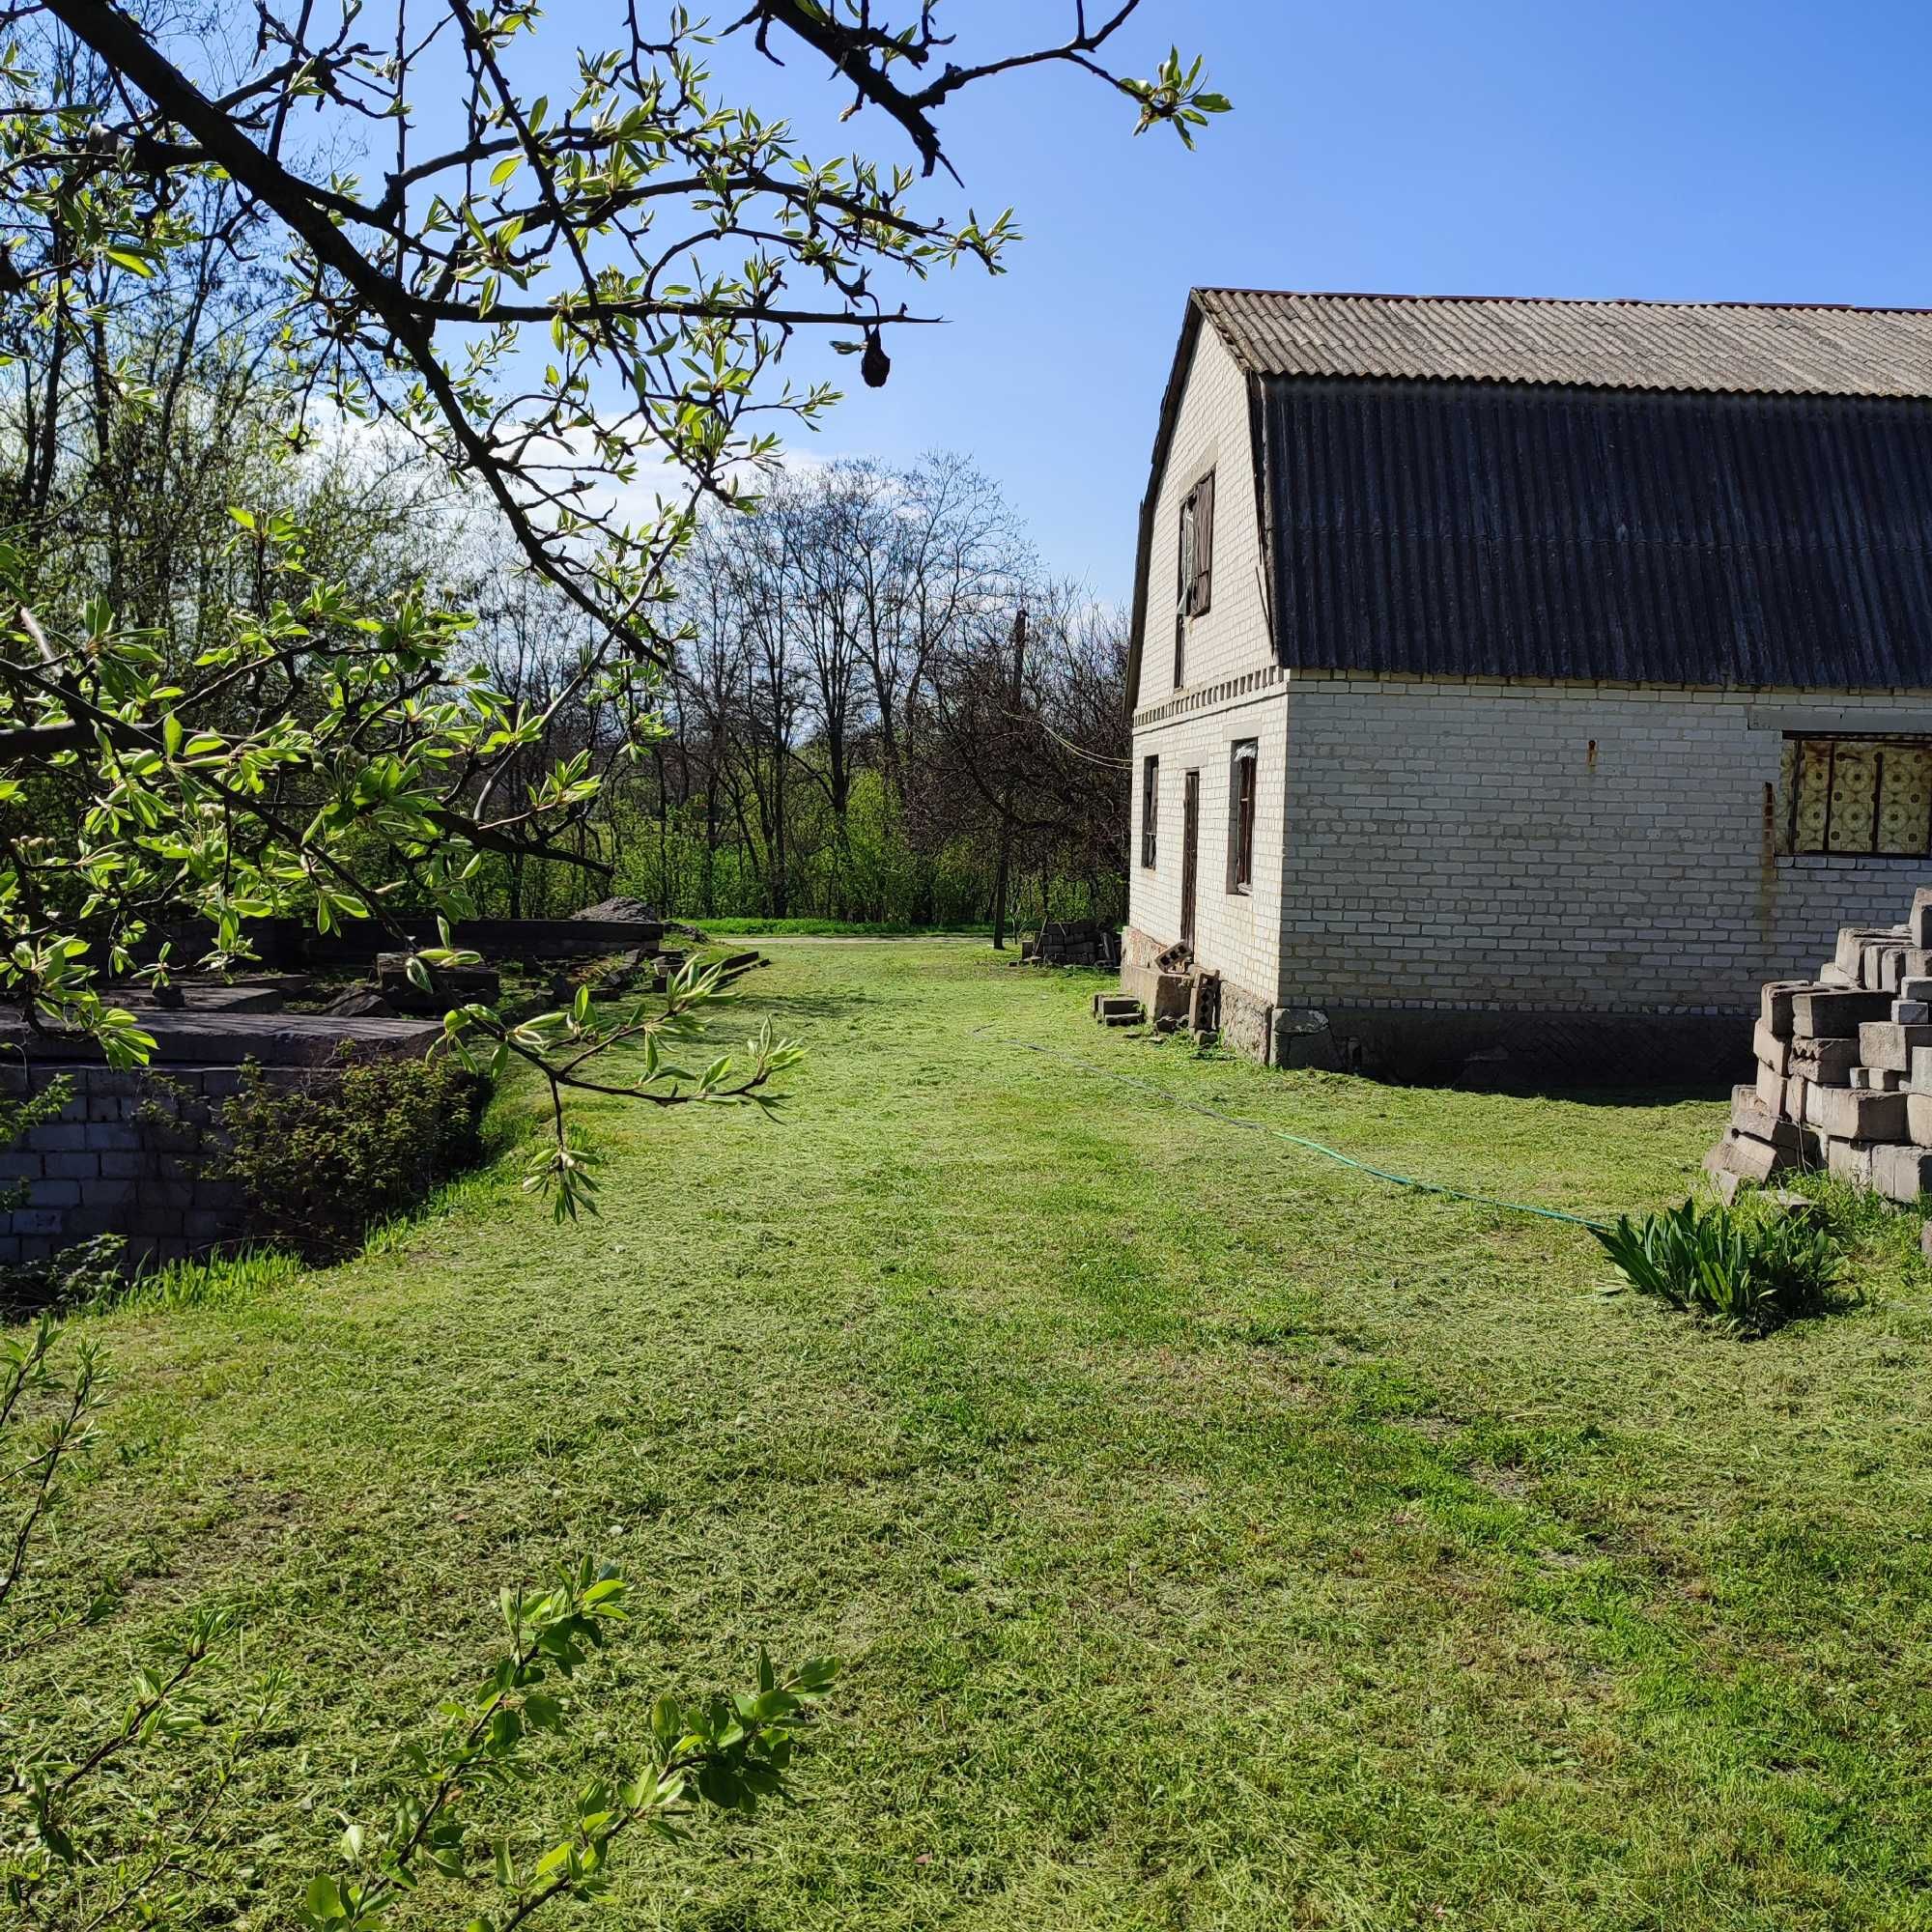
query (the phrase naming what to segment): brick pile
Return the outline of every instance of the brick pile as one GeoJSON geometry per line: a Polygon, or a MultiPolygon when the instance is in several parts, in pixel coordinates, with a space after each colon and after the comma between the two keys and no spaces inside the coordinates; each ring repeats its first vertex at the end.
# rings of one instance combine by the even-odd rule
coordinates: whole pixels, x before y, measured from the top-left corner
{"type": "Polygon", "coordinates": [[[1834,956],[1813,980],[1764,984],[1753,1043],[1759,1070],[1756,1083],[1734,1089],[1731,1127],[1704,1163],[1726,1198],[1744,1181],[1762,1182],[1794,1170],[1822,1167],[1840,1179],[1910,1205],[1932,1190],[1932,888],[1917,892],[1907,923],[1885,928],[1841,927],[1834,956]]]}

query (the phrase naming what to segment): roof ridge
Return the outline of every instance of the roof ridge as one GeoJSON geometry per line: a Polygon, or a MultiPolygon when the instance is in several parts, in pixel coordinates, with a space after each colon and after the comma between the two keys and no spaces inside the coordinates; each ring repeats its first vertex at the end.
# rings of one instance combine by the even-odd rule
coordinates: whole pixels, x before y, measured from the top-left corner
{"type": "Polygon", "coordinates": [[[1251,375],[1548,384],[1577,387],[1932,399],[1932,308],[1878,308],[1847,303],[1686,301],[1630,298],[1390,295],[1248,289],[1202,285],[1189,294],[1189,313],[1204,319],[1251,375]]]}
{"type": "Polygon", "coordinates": [[[1525,307],[1782,311],[1881,315],[1932,316],[1932,305],[1885,304],[1720,298],[1704,299],[1657,297],[1574,297],[1520,294],[1273,288],[1251,285],[1214,283],[1194,285],[1192,294],[1207,296],[1240,296],[1312,301],[1357,301],[1402,303],[1495,304],[1525,307]]]}

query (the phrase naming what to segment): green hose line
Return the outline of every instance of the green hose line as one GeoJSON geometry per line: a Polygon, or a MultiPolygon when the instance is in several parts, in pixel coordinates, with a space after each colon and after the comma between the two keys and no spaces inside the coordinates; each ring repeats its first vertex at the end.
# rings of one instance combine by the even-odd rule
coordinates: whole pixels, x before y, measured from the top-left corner
{"type": "MultiPolygon", "coordinates": [[[[996,1037],[993,1043],[1054,1060],[1114,1085],[1132,1089],[1180,1108],[1209,1117],[1241,1129],[1262,1133],[1384,1182],[1502,1211],[1545,1219],[1605,1233],[1608,1224],[1562,1210],[1507,1201],[1379,1169],[1318,1141],[1226,1112],[1222,1109],[1185,1097],[1154,1084],[1116,1072],[1059,1050],[1020,1039],[996,1037]]],[[[973,1037],[989,1037],[990,1026],[973,1029],[973,1037]]]]}

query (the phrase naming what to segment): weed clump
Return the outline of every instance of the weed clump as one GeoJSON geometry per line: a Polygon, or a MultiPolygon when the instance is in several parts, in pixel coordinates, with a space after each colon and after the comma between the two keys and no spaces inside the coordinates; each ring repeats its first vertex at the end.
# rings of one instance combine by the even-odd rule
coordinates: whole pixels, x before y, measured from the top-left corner
{"type": "Polygon", "coordinates": [[[1683,1206],[1637,1219],[1623,1215],[1614,1226],[1591,1231],[1631,1287],[1676,1309],[1696,1314],[1739,1338],[1763,1337],[1791,1321],[1828,1312],[1845,1273],[1844,1253],[1831,1231],[1806,1213],[1782,1211],[1770,1204],[1700,1207],[1688,1198],[1683,1206]]]}

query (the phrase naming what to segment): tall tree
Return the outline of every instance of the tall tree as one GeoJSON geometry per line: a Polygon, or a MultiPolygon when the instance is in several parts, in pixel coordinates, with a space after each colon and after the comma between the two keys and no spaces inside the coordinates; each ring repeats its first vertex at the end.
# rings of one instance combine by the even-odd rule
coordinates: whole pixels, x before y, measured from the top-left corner
{"type": "MultiPolygon", "coordinates": [[[[462,654],[469,619],[431,587],[373,602],[321,565],[286,515],[242,522],[258,581],[253,605],[185,665],[103,596],[9,624],[0,677],[0,984],[37,1017],[79,1019],[137,1054],[139,1032],[101,1002],[93,979],[162,908],[205,911],[231,957],[249,915],[300,904],[327,924],[411,897],[457,914],[485,853],[599,866],[570,834],[600,780],[582,753],[522,784],[523,754],[578,706],[598,707],[633,746],[649,743],[655,684],[678,636],[674,572],[702,502],[743,505],[785,421],[816,421],[834,393],[786,384],[774,363],[800,330],[830,331],[871,384],[887,380],[886,335],[920,323],[899,290],[946,264],[1000,266],[1015,223],[952,217],[930,195],[948,162],[939,125],[959,96],[1024,68],[1063,67],[1098,79],[1183,138],[1226,104],[1174,55],[1142,80],[1109,64],[1141,0],[1094,22],[1076,0],[1066,39],[960,59],[933,0],[757,0],[725,28],[770,57],[819,63],[911,147],[908,163],[807,157],[784,122],[717,97],[703,61],[707,29],[678,7],[655,36],[631,9],[605,48],[564,50],[520,0],[399,0],[379,26],[355,0],[306,0],[291,13],[216,0],[211,17],[93,0],[22,0],[1,15],[14,35],[0,64],[0,328],[96,329],[108,274],[155,281],[208,245],[269,275],[294,423],[371,421],[458,476],[494,508],[524,564],[587,620],[587,646],[539,698],[512,699],[462,654]],[[49,839],[33,819],[37,786],[77,770],[89,808],[72,831],[49,839]],[[642,517],[627,510],[645,466],[673,483],[642,517]]],[[[556,1098],[557,1143],[544,1175],[567,1208],[578,1196],[560,1108],[565,1087],[600,1085],[590,1059],[612,1040],[677,1030],[687,1010],[608,1027],[586,1011],[516,1026],[476,1009],[452,1024],[541,1070],[556,1098]]],[[[765,1042],[747,1069],[681,1080],[650,1058],[647,1098],[758,1098],[787,1056],[765,1042]]],[[[15,598],[35,596],[34,570],[14,552],[2,558],[15,598]]]]}

